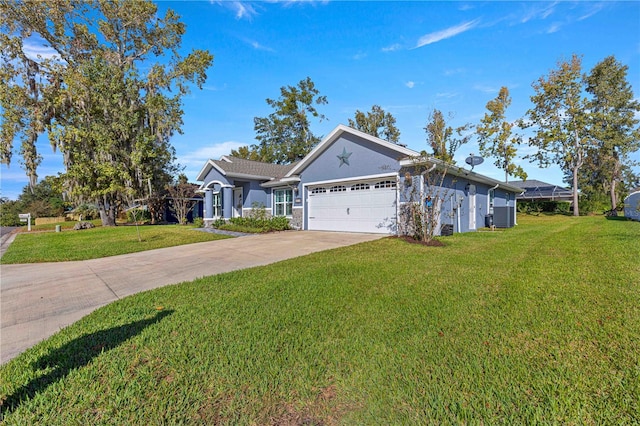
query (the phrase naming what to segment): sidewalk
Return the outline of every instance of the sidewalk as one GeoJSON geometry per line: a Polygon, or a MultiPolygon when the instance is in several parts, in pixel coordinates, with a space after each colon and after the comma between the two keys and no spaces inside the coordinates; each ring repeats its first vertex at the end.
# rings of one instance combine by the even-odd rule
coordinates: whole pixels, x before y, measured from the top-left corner
{"type": "Polygon", "coordinates": [[[316,252],[378,239],[385,235],[308,231],[288,231],[282,232],[233,238],[84,261],[36,264],[2,265],[0,285],[0,363],[5,363],[25,350],[100,307],[116,300],[142,291],[230,271],[268,264],[316,252]]]}

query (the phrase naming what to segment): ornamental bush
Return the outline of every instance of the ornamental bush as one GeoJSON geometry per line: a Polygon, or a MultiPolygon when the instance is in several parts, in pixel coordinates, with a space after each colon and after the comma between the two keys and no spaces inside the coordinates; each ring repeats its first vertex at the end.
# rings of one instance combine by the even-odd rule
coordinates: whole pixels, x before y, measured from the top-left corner
{"type": "Polygon", "coordinates": [[[289,220],[285,217],[258,218],[254,217],[237,217],[229,219],[229,223],[226,225],[219,226],[220,229],[224,229],[242,232],[264,233],[266,232],[281,231],[290,229],[289,220]]]}
{"type": "Polygon", "coordinates": [[[566,201],[518,201],[517,206],[518,212],[531,214],[534,213],[539,213],[543,212],[547,213],[568,214],[571,210],[571,203],[566,201]]]}

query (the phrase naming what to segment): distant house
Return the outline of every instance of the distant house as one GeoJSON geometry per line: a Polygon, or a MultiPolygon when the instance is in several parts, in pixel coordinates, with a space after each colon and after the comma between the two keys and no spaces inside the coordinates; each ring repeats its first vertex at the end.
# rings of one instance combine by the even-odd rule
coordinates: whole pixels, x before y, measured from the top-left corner
{"type": "Polygon", "coordinates": [[[633,220],[640,221],[640,188],[634,192],[632,192],[629,196],[625,198],[624,205],[624,213],[626,218],[633,220]]]}
{"type": "MultiPolygon", "coordinates": [[[[186,219],[188,223],[193,222],[195,218],[202,218],[203,214],[203,199],[201,195],[197,194],[196,196],[189,198],[189,199],[193,206],[187,213],[186,219]]],[[[163,206],[163,221],[170,223],[178,223],[179,220],[171,206],[171,199],[169,196],[166,200],[163,206]]]]}
{"type": "Polygon", "coordinates": [[[508,182],[512,185],[521,188],[522,192],[517,195],[517,199],[523,201],[562,201],[573,202],[573,195],[572,190],[556,185],[551,184],[537,180],[526,180],[524,181],[516,181],[508,182]]]}
{"type": "MultiPolygon", "coordinates": [[[[200,185],[194,184],[188,184],[194,188],[190,191],[194,194],[188,198],[188,209],[186,217],[187,222],[192,222],[196,218],[202,218],[203,214],[204,204],[202,194],[198,190],[200,185]]],[[[176,214],[172,205],[173,203],[173,199],[170,194],[165,197],[162,212],[163,221],[170,223],[178,223],[179,219],[176,214]]]]}
{"type": "MultiPolygon", "coordinates": [[[[203,218],[207,224],[217,219],[244,216],[257,207],[263,207],[271,216],[286,216],[295,229],[394,234],[398,233],[398,218],[403,204],[416,201],[403,198],[403,189],[410,183],[420,188],[425,188],[425,176],[418,171],[413,162],[420,154],[403,146],[394,144],[340,124],[326,136],[308,155],[298,162],[287,165],[270,164],[226,156],[218,160],[208,159],[195,180],[202,182],[200,190],[204,195],[203,218]]],[[[447,172],[446,187],[449,198],[438,207],[440,214],[438,224],[441,232],[469,232],[485,226],[487,219],[491,214],[500,219],[495,226],[509,227],[515,225],[516,195],[523,190],[513,185],[504,183],[465,169],[455,167],[447,172]]],[[[425,158],[426,164],[438,164],[437,160],[425,158]]]]}

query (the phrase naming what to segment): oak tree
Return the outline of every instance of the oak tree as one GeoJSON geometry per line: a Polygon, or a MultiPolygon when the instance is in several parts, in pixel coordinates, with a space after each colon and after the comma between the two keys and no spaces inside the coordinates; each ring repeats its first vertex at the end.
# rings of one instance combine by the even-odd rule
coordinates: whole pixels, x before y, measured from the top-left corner
{"type": "Polygon", "coordinates": [[[309,153],[321,139],[312,132],[309,116],[317,118],[321,121],[327,117],[317,111],[314,105],[323,105],[328,103],[326,97],[320,95],[311,79],[307,77],[295,86],[283,86],[280,90],[280,97],[276,99],[266,99],[267,104],[275,110],[266,117],[254,117],[254,129],[256,133],[257,144],[231,151],[232,156],[248,159],[279,164],[288,164],[299,160],[309,153]]]}
{"type": "Polygon", "coordinates": [[[353,128],[368,134],[385,140],[397,144],[399,143],[400,132],[395,125],[396,121],[395,117],[391,113],[385,112],[379,105],[373,105],[371,111],[366,113],[356,110],[354,119],[348,119],[348,125],[353,128]]]}
{"type": "Polygon", "coordinates": [[[97,204],[104,225],[115,225],[116,212],[129,200],[148,196],[149,183],[162,189],[173,174],[175,154],[169,138],[182,129],[182,99],[194,84],[200,89],[206,78],[206,71],[212,62],[213,56],[205,50],[194,50],[184,57],[179,51],[185,27],[171,9],[159,17],[156,5],[150,1],[131,2],[123,0],[101,1],[46,0],[38,1],[0,0],[0,45],[2,62],[0,66],[0,103],[3,119],[0,129],[0,160],[9,164],[15,140],[21,140],[20,152],[32,186],[36,181],[40,155],[36,150],[37,137],[46,132],[53,147],[62,153],[66,171],[63,175],[67,192],[79,202],[91,202],[97,204]],[[28,52],[33,43],[46,48],[50,54],[36,57],[28,52]]]}
{"type": "Polygon", "coordinates": [[[637,163],[632,161],[628,155],[640,149],[640,132],[637,115],[640,111],[640,103],[635,98],[627,77],[628,67],[617,61],[614,56],[609,56],[597,64],[584,79],[587,93],[591,95],[587,105],[590,115],[590,134],[593,141],[585,167],[585,186],[596,190],[601,188],[608,192],[611,204],[611,213],[616,215],[619,199],[618,183],[624,183],[626,176],[633,175],[632,169],[637,163]]]}
{"type": "Polygon", "coordinates": [[[481,156],[492,157],[496,159],[494,164],[505,172],[505,183],[510,175],[526,180],[527,174],[521,166],[515,164],[514,160],[517,155],[517,147],[521,142],[521,136],[514,133],[513,129],[515,125],[506,119],[506,111],[511,103],[511,98],[507,87],[501,87],[498,96],[494,99],[489,101],[486,105],[487,111],[476,129],[481,156]]]}
{"type": "Polygon", "coordinates": [[[543,76],[533,83],[535,94],[531,96],[533,107],[527,111],[528,122],[523,122],[523,126],[533,128],[534,134],[528,141],[529,146],[535,149],[535,153],[526,156],[533,161],[537,161],[540,167],[547,167],[552,164],[558,165],[563,172],[569,176],[572,183],[573,199],[573,212],[575,216],[579,215],[578,195],[579,185],[578,177],[590,142],[589,133],[587,103],[586,99],[583,95],[583,89],[581,71],[581,57],[574,54],[570,60],[560,60],[557,64],[557,68],[550,71],[548,76],[543,76]]]}

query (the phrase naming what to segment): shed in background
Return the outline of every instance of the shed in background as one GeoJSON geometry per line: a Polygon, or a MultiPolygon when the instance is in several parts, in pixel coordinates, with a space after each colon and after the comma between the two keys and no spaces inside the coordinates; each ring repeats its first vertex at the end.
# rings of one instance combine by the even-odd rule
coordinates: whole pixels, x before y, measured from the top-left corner
{"type": "Polygon", "coordinates": [[[633,220],[640,221],[640,190],[637,190],[629,195],[625,200],[624,205],[624,213],[626,218],[633,220]]]}

